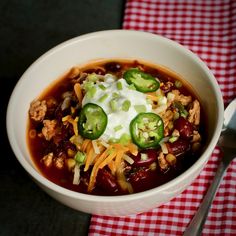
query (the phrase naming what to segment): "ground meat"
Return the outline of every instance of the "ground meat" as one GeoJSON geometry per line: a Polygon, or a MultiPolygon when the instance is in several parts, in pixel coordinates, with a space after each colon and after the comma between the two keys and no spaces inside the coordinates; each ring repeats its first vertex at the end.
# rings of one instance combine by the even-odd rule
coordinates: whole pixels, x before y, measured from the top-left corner
{"type": "Polygon", "coordinates": [[[174,115],[172,111],[171,110],[167,110],[162,116],[162,118],[164,123],[164,127],[166,127],[169,123],[169,122],[173,120],[173,115],[174,115]]]}
{"type": "Polygon", "coordinates": [[[53,159],[54,165],[57,169],[62,169],[64,167],[65,159],[65,154],[64,153],[60,153],[59,156],[53,159]]]}
{"type": "Polygon", "coordinates": [[[46,102],[48,110],[49,109],[55,109],[56,108],[58,104],[57,100],[53,97],[49,97],[46,102]]]}
{"type": "Polygon", "coordinates": [[[41,163],[42,161],[43,163],[46,167],[51,167],[53,159],[53,153],[51,153],[53,152],[49,153],[46,155],[41,159],[41,163]]]}
{"type": "Polygon", "coordinates": [[[177,102],[179,102],[184,106],[188,105],[192,100],[192,97],[190,96],[186,96],[182,94],[181,95],[179,90],[172,90],[172,93],[175,95],[175,99],[173,99],[177,102]]]}
{"type": "Polygon", "coordinates": [[[193,132],[193,136],[191,142],[197,142],[201,141],[201,137],[198,131],[194,130],[193,132]]]}
{"type": "Polygon", "coordinates": [[[167,95],[167,107],[169,108],[173,103],[175,99],[175,95],[173,93],[169,92],[167,95]]]}
{"type": "Polygon", "coordinates": [[[56,132],[56,128],[57,122],[56,120],[43,120],[43,123],[44,127],[42,129],[42,133],[45,138],[47,141],[51,140],[51,138],[55,136],[56,132]]]}
{"type": "Polygon", "coordinates": [[[158,157],[158,162],[161,169],[161,170],[166,171],[168,170],[169,166],[168,162],[167,162],[163,153],[164,152],[160,152],[160,153],[158,157]]]}
{"type": "Polygon", "coordinates": [[[46,102],[45,100],[41,101],[37,100],[33,100],[35,101],[31,102],[30,106],[29,113],[31,119],[37,121],[42,121],[44,118],[47,111],[47,107],[46,102]]]}
{"type": "Polygon", "coordinates": [[[170,122],[172,122],[174,114],[171,110],[167,110],[165,113],[161,114],[162,120],[163,118],[164,128],[164,134],[166,137],[169,133],[169,128],[168,126],[170,122]]]}
{"type": "Polygon", "coordinates": [[[198,101],[196,100],[194,100],[193,105],[193,106],[189,111],[188,121],[191,123],[193,123],[195,125],[199,125],[200,121],[200,105],[198,101]]]}

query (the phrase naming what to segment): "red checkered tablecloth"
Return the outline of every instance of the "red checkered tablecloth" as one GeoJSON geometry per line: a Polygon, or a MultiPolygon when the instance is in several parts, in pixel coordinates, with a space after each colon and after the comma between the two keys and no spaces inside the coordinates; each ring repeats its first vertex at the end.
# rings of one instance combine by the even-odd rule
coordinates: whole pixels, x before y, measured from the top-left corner
{"type": "MultiPolygon", "coordinates": [[[[208,66],[214,74],[220,86],[223,96],[225,104],[228,104],[232,99],[236,97],[236,0],[136,0],[130,0],[126,2],[123,26],[124,29],[128,29],[146,31],[161,35],[176,41],[187,47],[198,55],[208,66]]],[[[219,160],[219,149],[216,147],[206,166],[194,183],[190,186],[180,195],[168,203],[162,206],[140,214],[127,217],[112,217],[93,215],[90,223],[89,235],[141,235],[182,235],[186,227],[195,213],[214,176],[219,160]]],[[[236,159],[231,164],[221,184],[210,211],[203,231],[203,235],[236,235],[236,159]]]]}

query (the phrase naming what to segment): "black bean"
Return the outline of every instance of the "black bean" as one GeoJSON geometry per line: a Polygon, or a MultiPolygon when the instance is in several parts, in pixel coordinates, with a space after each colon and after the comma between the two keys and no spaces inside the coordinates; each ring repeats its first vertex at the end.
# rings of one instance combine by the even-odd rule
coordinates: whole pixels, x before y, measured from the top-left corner
{"type": "Polygon", "coordinates": [[[105,63],[105,67],[106,71],[113,72],[117,72],[121,70],[121,64],[120,64],[116,62],[110,62],[106,64],[105,63]]]}

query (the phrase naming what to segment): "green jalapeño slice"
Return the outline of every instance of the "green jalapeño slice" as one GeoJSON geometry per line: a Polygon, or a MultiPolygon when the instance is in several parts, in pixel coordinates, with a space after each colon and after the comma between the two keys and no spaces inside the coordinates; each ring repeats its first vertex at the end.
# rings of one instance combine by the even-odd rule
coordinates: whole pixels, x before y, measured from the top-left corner
{"type": "Polygon", "coordinates": [[[104,132],[106,128],[107,124],[107,116],[103,109],[99,106],[95,104],[91,103],[87,103],[82,109],[80,115],[78,123],[78,128],[80,135],[86,138],[93,140],[99,138],[104,132]]]}
{"type": "Polygon", "coordinates": [[[161,117],[154,113],[148,112],[150,113],[140,113],[131,121],[130,126],[130,131],[133,142],[142,149],[156,147],[162,139],[164,135],[164,126],[161,117]]]}
{"type": "Polygon", "coordinates": [[[159,87],[160,85],[159,81],[152,76],[148,74],[143,72],[136,68],[131,68],[124,73],[124,78],[128,84],[133,84],[137,90],[144,93],[148,92],[152,92],[156,91],[159,87]]]}

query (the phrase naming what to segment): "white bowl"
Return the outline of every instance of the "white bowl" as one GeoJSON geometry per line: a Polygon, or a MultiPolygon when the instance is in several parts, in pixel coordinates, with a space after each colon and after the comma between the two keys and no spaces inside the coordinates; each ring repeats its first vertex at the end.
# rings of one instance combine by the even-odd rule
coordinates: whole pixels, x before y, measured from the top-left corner
{"type": "Polygon", "coordinates": [[[204,167],[216,144],[221,131],[223,120],[223,103],[221,93],[213,75],[204,63],[193,53],[177,43],[163,37],[148,33],[122,30],[111,30],[92,33],[77,37],[63,43],[50,50],[33,63],[23,75],[18,82],[13,92],[9,102],[7,114],[7,130],[10,143],[17,159],[39,186],[54,198],[66,205],[73,208],[84,212],[105,215],[120,216],[143,212],[167,202],[179,194],[190,185],[204,167]],[[142,59],[154,63],[166,66],[178,73],[190,83],[200,97],[208,121],[205,133],[207,137],[207,143],[204,151],[195,164],[182,174],[169,182],[153,189],[139,193],[121,196],[95,196],[74,192],[61,187],[51,182],[39,173],[31,159],[26,141],[26,134],[28,110],[30,102],[41,93],[53,81],[61,76],[73,66],[93,60],[102,58],[123,58],[142,59]]]}

